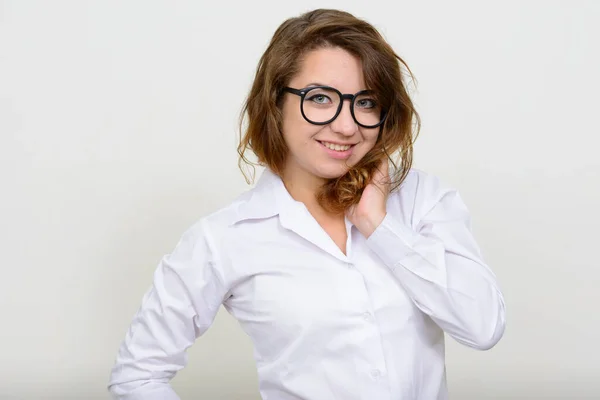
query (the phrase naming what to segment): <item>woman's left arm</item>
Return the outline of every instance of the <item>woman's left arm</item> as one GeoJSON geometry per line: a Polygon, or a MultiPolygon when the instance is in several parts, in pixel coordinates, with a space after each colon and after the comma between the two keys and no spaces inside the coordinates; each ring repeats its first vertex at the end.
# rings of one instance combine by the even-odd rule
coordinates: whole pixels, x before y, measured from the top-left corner
{"type": "Polygon", "coordinates": [[[478,245],[471,231],[469,210],[455,189],[442,189],[436,178],[427,179],[426,196],[420,197],[419,204],[429,203],[413,229],[385,209],[389,194],[384,183],[385,170],[383,166],[364,191],[359,204],[351,209],[348,216],[353,223],[366,238],[368,245],[391,271],[419,309],[431,317],[440,328],[462,344],[478,349],[485,350],[492,348],[502,337],[505,327],[505,303],[494,274],[483,259],[478,245]]]}
{"type": "Polygon", "coordinates": [[[388,213],[368,238],[366,242],[392,272],[420,310],[427,314],[446,332],[459,342],[477,349],[486,350],[494,346],[503,335],[505,326],[505,303],[494,274],[484,261],[470,228],[470,213],[457,191],[447,190],[428,213],[422,217],[415,229],[408,227],[388,213]]]}

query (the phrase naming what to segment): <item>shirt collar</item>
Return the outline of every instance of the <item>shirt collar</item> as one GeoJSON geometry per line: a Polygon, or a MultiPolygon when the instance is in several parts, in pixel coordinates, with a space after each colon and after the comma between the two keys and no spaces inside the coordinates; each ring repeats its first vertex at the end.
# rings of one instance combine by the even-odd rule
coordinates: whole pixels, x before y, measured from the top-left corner
{"type": "MultiPolygon", "coordinates": [[[[347,256],[343,254],[333,241],[310,214],[304,204],[292,198],[285,186],[281,178],[272,171],[266,168],[259,179],[256,186],[248,192],[238,207],[236,217],[233,222],[234,225],[249,220],[270,218],[278,215],[281,226],[295,232],[302,237],[341,260],[348,260],[347,256]]],[[[347,227],[349,234],[351,226],[347,220],[347,227]]]]}
{"type": "Polygon", "coordinates": [[[289,207],[294,200],[291,198],[280,177],[268,168],[265,168],[255,187],[243,196],[242,201],[237,210],[237,215],[233,223],[235,224],[247,220],[269,218],[280,214],[283,208],[289,207]]]}

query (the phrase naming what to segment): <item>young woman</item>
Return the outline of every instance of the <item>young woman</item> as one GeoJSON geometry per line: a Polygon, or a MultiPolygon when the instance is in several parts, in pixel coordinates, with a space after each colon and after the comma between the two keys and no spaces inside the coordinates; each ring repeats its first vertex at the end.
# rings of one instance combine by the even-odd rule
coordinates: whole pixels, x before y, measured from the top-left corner
{"type": "Polygon", "coordinates": [[[186,363],[186,349],[209,328],[221,304],[237,319],[254,344],[262,398],[268,400],[355,400],[447,399],[444,353],[444,332],[466,346],[484,350],[493,347],[504,333],[505,305],[494,275],[485,263],[470,229],[469,212],[457,191],[442,184],[436,177],[411,167],[412,143],[420,122],[403,82],[403,70],[411,72],[373,26],[342,11],[316,10],[288,20],[279,27],[258,66],[256,77],[243,112],[249,118],[239,149],[243,161],[249,149],[266,168],[256,187],[219,211],[200,220],[186,232],[171,254],[163,259],[156,270],[154,280],[120,348],[108,388],[116,399],[178,399],[169,382],[186,363]],[[398,167],[391,156],[398,155],[398,167]]]}

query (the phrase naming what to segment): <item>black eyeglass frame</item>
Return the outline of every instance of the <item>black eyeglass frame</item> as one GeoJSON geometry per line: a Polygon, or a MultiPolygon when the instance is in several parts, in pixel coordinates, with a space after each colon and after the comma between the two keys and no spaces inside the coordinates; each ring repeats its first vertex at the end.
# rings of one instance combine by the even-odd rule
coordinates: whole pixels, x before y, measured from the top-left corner
{"type": "Polygon", "coordinates": [[[344,104],[344,100],[350,100],[350,110],[354,121],[361,127],[369,129],[375,128],[381,126],[385,121],[386,115],[386,111],[382,110],[380,117],[380,122],[374,125],[365,125],[360,123],[357,119],[354,112],[354,102],[357,97],[364,94],[374,93],[369,90],[364,90],[360,91],[355,94],[343,94],[338,90],[329,86],[311,86],[306,88],[298,89],[288,87],[284,87],[283,90],[290,93],[300,96],[301,99],[300,104],[300,110],[303,117],[309,123],[316,125],[326,125],[334,121],[339,115],[344,104]],[[303,103],[308,92],[315,89],[324,89],[336,92],[339,96],[341,100],[335,115],[329,120],[324,122],[315,122],[310,120],[305,114],[303,108],[303,103]]]}

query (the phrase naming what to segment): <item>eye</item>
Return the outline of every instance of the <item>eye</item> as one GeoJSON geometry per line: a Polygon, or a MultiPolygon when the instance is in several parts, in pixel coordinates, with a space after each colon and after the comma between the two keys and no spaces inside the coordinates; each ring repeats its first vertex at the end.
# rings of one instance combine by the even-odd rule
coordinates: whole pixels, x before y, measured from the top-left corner
{"type": "Polygon", "coordinates": [[[306,99],[306,100],[311,101],[318,104],[324,104],[331,103],[331,98],[326,95],[322,94],[314,94],[306,99]]]}
{"type": "Polygon", "coordinates": [[[375,108],[377,105],[376,101],[374,99],[366,98],[361,98],[356,101],[356,105],[360,108],[367,109],[375,108]]]}

